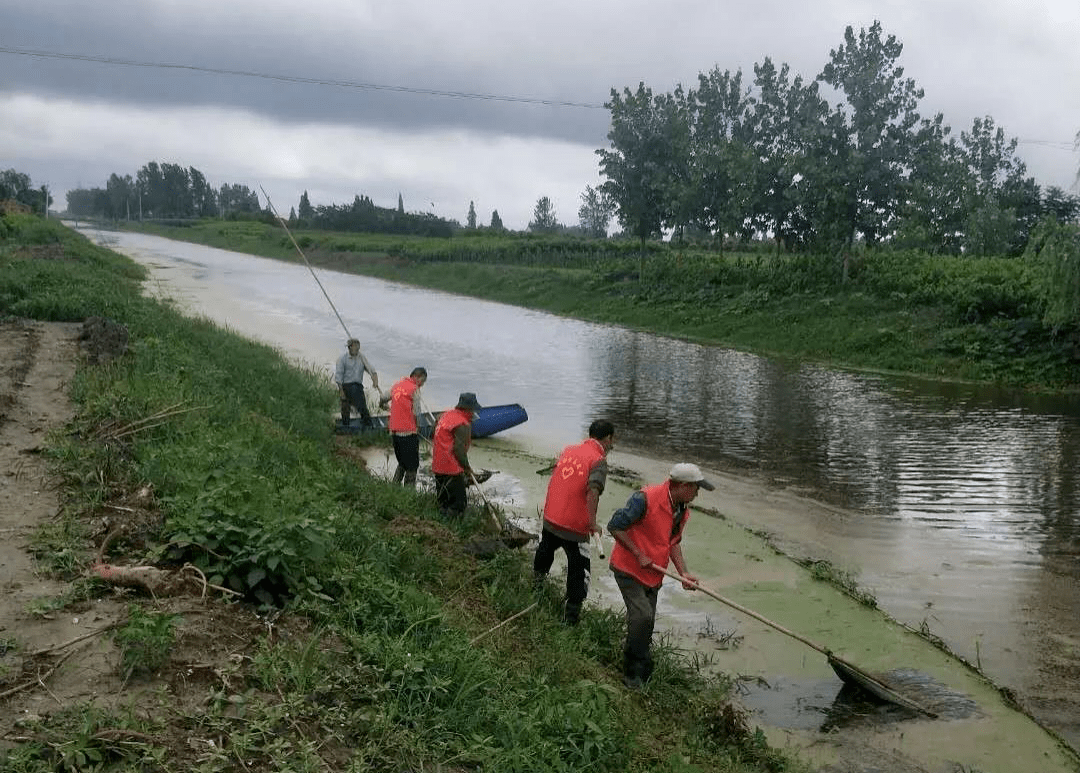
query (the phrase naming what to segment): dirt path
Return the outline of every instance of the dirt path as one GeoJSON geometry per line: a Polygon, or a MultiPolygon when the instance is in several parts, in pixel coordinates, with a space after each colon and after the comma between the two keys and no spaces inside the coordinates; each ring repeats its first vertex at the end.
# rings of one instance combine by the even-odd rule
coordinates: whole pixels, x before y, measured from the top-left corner
{"type": "Polygon", "coordinates": [[[122,606],[110,599],[100,600],[91,608],[70,607],[54,610],[71,585],[44,577],[31,554],[32,540],[42,525],[58,524],[61,501],[42,452],[49,432],[63,426],[74,415],[67,391],[77,363],[80,324],[19,322],[0,325],[0,407],[0,633],[0,695],[7,699],[8,710],[0,713],[0,739],[17,740],[20,727],[53,711],[94,696],[111,685],[110,642],[92,632],[113,625],[122,615],[122,606]],[[64,644],[86,634],[92,635],[73,646],[64,644]]]}
{"type": "Polygon", "coordinates": [[[47,644],[65,624],[31,624],[27,610],[36,600],[61,593],[65,585],[38,577],[28,550],[31,537],[38,527],[56,516],[60,505],[56,491],[47,473],[46,461],[41,454],[48,431],[61,426],[71,418],[72,409],[65,390],[75,371],[78,325],[10,323],[0,326],[0,362],[6,363],[0,374],[0,468],[3,482],[0,488],[0,574],[3,590],[0,600],[0,639],[7,640],[17,633],[21,643],[34,649],[47,644]]]}

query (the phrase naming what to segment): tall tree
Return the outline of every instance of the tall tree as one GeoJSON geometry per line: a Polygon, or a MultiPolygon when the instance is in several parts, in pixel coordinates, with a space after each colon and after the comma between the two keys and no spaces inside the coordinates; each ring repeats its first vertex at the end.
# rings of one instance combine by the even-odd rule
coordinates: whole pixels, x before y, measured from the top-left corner
{"type": "Polygon", "coordinates": [[[869,29],[861,29],[857,38],[851,26],[846,27],[843,45],[830,52],[830,59],[817,79],[841,91],[848,107],[837,106],[831,126],[848,145],[847,165],[833,170],[839,177],[822,183],[850,188],[847,211],[835,213],[846,216],[841,229],[849,244],[859,234],[871,245],[888,235],[898,206],[903,199],[906,176],[912,165],[911,136],[920,119],[917,108],[923,92],[897,63],[904,47],[892,34],[884,38],[881,23],[876,20],[869,29]]]}
{"type": "Polygon", "coordinates": [[[621,95],[613,88],[607,106],[611,114],[611,128],[607,136],[610,144],[609,149],[598,149],[601,171],[607,179],[601,187],[617,205],[617,217],[624,230],[639,239],[643,250],[646,239],[661,235],[663,223],[670,221],[673,208],[670,196],[677,143],[672,141],[686,132],[685,124],[671,107],[671,98],[657,97],[642,81],[635,92],[626,87],[621,95]]]}
{"type": "Polygon", "coordinates": [[[1042,209],[1044,213],[1055,218],[1059,223],[1077,223],[1080,218],[1080,197],[1068,193],[1059,187],[1049,186],[1043,194],[1042,209]]]}
{"type": "Polygon", "coordinates": [[[749,234],[753,168],[753,156],[749,144],[749,92],[743,86],[741,69],[733,73],[716,68],[708,73],[700,75],[698,87],[691,95],[691,109],[692,141],[687,153],[692,169],[691,211],[693,215],[692,222],[716,236],[721,248],[726,234],[745,236],[749,234]]]}
{"type": "Polygon", "coordinates": [[[490,219],[490,228],[496,231],[500,231],[505,228],[497,210],[493,210],[490,219]]]}
{"type": "Polygon", "coordinates": [[[534,208],[533,219],[528,225],[528,229],[535,233],[553,233],[559,229],[559,224],[556,217],[553,204],[551,200],[548,196],[541,196],[538,200],[534,208]]]}
{"type": "Polygon", "coordinates": [[[1026,166],[1016,153],[1018,142],[1017,138],[1007,139],[1004,130],[989,116],[974,119],[970,131],[961,132],[960,144],[974,185],[967,206],[969,216],[965,226],[965,246],[971,253],[981,255],[1019,253],[1023,248],[1041,213],[1041,196],[1035,181],[1026,175],[1026,166]]]}
{"type": "Polygon", "coordinates": [[[164,184],[164,180],[161,168],[155,160],[144,165],[136,174],[137,195],[140,202],[139,206],[140,216],[151,217],[163,217],[167,198],[164,184]]]}
{"type": "Polygon", "coordinates": [[[912,169],[908,181],[907,196],[900,204],[893,242],[898,248],[919,249],[932,253],[958,254],[961,250],[965,222],[974,187],[974,181],[969,171],[961,149],[954,138],[949,137],[951,129],[943,124],[943,117],[939,114],[931,120],[925,120],[914,138],[914,153],[919,162],[912,169]]]}
{"type": "Polygon", "coordinates": [[[754,67],[756,96],[748,115],[746,134],[752,157],[752,170],[748,212],[754,229],[775,239],[778,252],[782,243],[790,248],[806,242],[809,236],[807,220],[801,210],[798,183],[807,175],[808,157],[821,133],[829,108],[819,93],[819,86],[816,80],[805,83],[801,76],[791,77],[789,65],[783,64],[778,69],[769,57],[754,67]]]}
{"type": "Polygon", "coordinates": [[[397,212],[400,214],[404,214],[405,210],[404,211],[403,199],[402,194],[399,192],[397,207],[397,212]]]}
{"type": "Polygon", "coordinates": [[[23,199],[32,188],[30,176],[12,168],[0,172],[0,200],[14,200],[26,203],[23,199]]]}
{"type": "Polygon", "coordinates": [[[106,215],[114,219],[130,219],[133,213],[137,214],[137,201],[134,181],[129,174],[121,177],[114,173],[109,178],[106,184],[107,197],[109,205],[106,215]]]}
{"type": "Polygon", "coordinates": [[[217,215],[217,196],[212,186],[208,183],[204,174],[194,167],[189,167],[188,174],[190,185],[190,191],[192,214],[197,217],[213,217],[217,215]]]}
{"type": "Polygon", "coordinates": [[[581,203],[578,214],[580,227],[587,236],[595,238],[606,238],[608,226],[613,215],[614,206],[608,194],[601,188],[597,188],[587,185],[581,196],[581,203]]]}
{"type": "Polygon", "coordinates": [[[308,192],[305,188],[300,198],[297,213],[299,220],[309,224],[312,219],[314,212],[308,194],[308,192]]]}
{"type": "Polygon", "coordinates": [[[470,201],[467,216],[467,228],[471,230],[475,230],[477,226],[477,216],[473,200],[470,201]]]}

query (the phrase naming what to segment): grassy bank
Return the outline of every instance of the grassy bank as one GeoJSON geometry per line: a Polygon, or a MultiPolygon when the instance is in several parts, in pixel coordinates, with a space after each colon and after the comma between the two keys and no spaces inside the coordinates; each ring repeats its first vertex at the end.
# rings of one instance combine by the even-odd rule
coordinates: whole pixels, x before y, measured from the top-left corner
{"type": "MultiPolygon", "coordinates": [[[[383,278],[752,352],[824,362],[833,365],[1050,390],[1070,390],[1080,385],[1080,359],[1071,340],[1055,334],[1039,321],[1043,302],[1031,267],[1020,259],[966,258],[895,252],[853,255],[846,266],[831,256],[718,255],[657,245],[643,258],[621,247],[600,248],[586,241],[493,237],[413,238],[311,231],[294,234],[310,261],[317,266],[383,278]]],[[[211,221],[186,227],[146,227],[160,235],[291,261],[301,260],[282,228],[264,224],[211,221]]]]}
{"type": "Polygon", "coordinates": [[[127,592],[131,606],[118,631],[116,667],[147,690],[120,709],[85,702],[30,720],[6,752],[0,771],[92,770],[381,771],[422,770],[559,771],[767,771],[799,769],[749,731],[727,703],[728,688],[668,646],[660,646],[657,678],[645,693],[626,693],[618,678],[622,632],[621,615],[589,609],[578,629],[560,625],[558,591],[544,591],[538,609],[515,622],[512,634],[474,639],[536,600],[525,555],[508,550],[481,561],[464,549],[486,521],[477,514],[451,526],[438,521],[431,497],[387,485],[357,466],[354,440],[335,442],[326,419],[335,394],[320,376],[291,367],[276,353],[140,295],[141,268],[51,222],[8,216],[0,233],[0,317],[71,321],[102,315],[127,327],[128,351],[116,360],[81,364],[71,390],[79,415],[46,449],[63,481],[64,507],[34,538],[41,569],[70,582],[69,591],[38,606],[40,613],[85,612],[117,591],[86,575],[91,560],[149,563],[170,570],[191,564],[212,584],[240,594],[242,602],[211,602],[212,639],[226,637],[240,618],[259,611],[258,635],[237,653],[226,676],[177,679],[176,651],[183,642],[186,621],[155,599],[127,592]],[[105,516],[139,512],[139,521],[100,535],[91,527],[105,516]]]}

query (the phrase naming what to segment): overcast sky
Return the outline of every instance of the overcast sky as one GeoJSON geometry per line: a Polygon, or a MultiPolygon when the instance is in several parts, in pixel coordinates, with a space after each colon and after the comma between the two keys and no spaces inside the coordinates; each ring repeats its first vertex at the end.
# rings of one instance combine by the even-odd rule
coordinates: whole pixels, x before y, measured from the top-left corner
{"type": "Polygon", "coordinates": [[[241,0],[35,0],[0,0],[0,168],[15,168],[50,188],[62,209],[68,188],[103,186],[110,173],[133,174],[150,159],[198,167],[216,187],[225,182],[265,188],[284,216],[306,188],[313,205],[350,202],[355,194],[366,194],[381,206],[396,207],[399,191],[407,209],[464,221],[471,200],[484,225],[496,209],[507,227],[525,228],[540,195],[552,198],[559,221],[575,225],[582,190],[600,181],[595,150],[607,146],[608,113],[601,106],[613,88],[635,87],[642,80],[657,93],[696,83],[697,75],[718,66],[752,77],[754,65],[768,56],[809,80],[818,75],[849,24],[858,30],[878,21],[905,46],[899,63],[926,93],[919,110],[926,117],[941,111],[956,135],[986,114],[1020,143],[1018,153],[1041,185],[1071,188],[1080,159],[1071,146],[1080,125],[1080,3],[1075,0],[728,0],[553,0],[525,3],[508,0],[413,1],[317,0],[307,3],[241,0]],[[132,63],[184,65],[170,68],[137,66],[132,63]],[[255,72],[256,77],[207,70],[255,72]],[[65,56],[26,55],[27,50],[65,56]]]}

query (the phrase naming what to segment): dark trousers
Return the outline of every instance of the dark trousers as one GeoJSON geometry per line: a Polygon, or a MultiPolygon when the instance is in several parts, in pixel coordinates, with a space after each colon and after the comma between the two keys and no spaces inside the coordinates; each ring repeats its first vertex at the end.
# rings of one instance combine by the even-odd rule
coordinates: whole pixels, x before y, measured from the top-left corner
{"type": "Polygon", "coordinates": [[[342,385],[345,395],[341,400],[341,416],[343,425],[348,426],[351,413],[350,407],[355,406],[360,414],[363,426],[370,427],[372,423],[362,383],[350,382],[342,385]]]}
{"type": "Polygon", "coordinates": [[[441,514],[451,516],[461,516],[464,512],[467,504],[466,485],[464,473],[451,475],[435,473],[436,496],[441,514]]]}
{"type": "Polygon", "coordinates": [[[420,461],[419,443],[420,439],[418,434],[402,435],[393,434],[392,439],[393,448],[397,464],[393,479],[395,483],[402,483],[407,486],[415,486],[417,473],[420,461]]]}
{"type": "Polygon", "coordinates": [[[587,596],[591,570],[591,558],[588,541],[580,542],[565,539],[544,528],[534,557],[533,566],[535,575],[546,575],[550,570],[557,550],[561,549],[565,552],[567,560],[566,601],[565,615],[568,622],[577,622],[581,606],[587,596]]]}
{"type": "Polygon", "coordinates": [[[655,622],[656,606],[659,587],[650,588],[629,575],[619,571],[613,571],[616,582],[622,594],[626,606],[627,620],[627,636],[624,648],[624,673],[629,679],[638,678],[644,682],[650,677],[653,670],[653,660],[651,654],[651,639],[655,622]]]}

